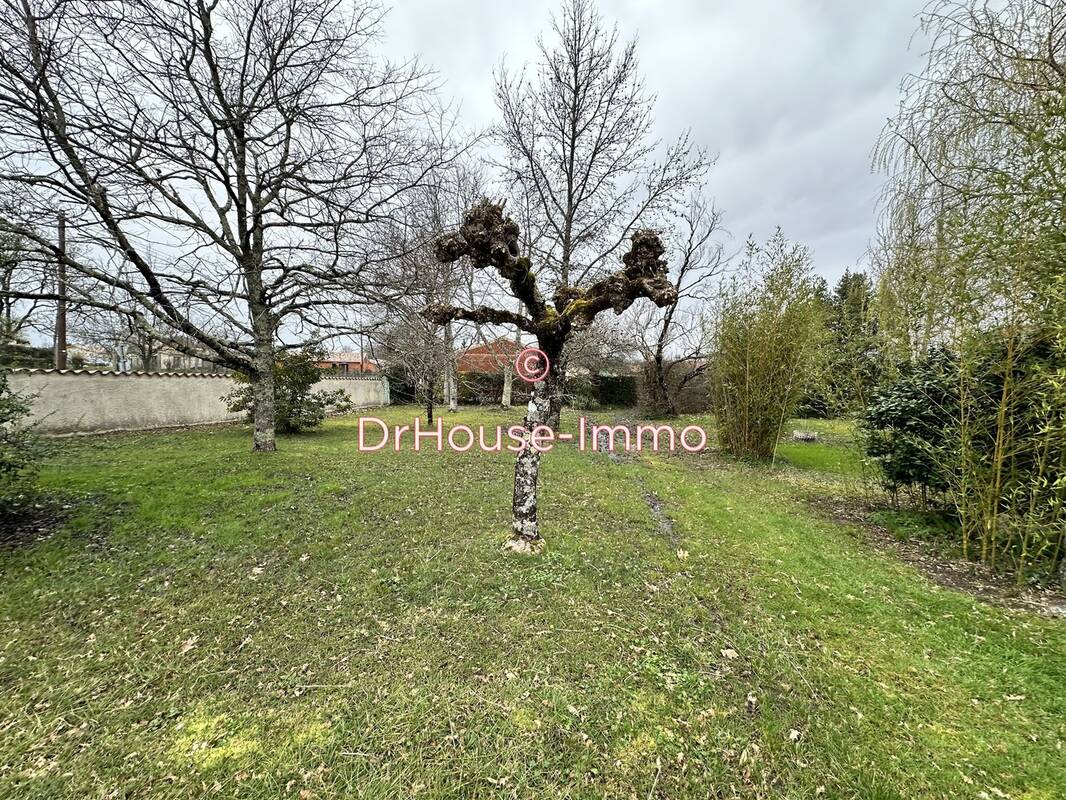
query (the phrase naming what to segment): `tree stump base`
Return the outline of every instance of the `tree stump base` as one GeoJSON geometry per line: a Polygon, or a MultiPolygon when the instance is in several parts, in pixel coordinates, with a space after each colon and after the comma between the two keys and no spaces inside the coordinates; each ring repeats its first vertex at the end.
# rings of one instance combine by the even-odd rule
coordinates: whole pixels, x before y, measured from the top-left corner
{"type": "Polygon", "coordinates": [[[541,552],[544,548],[544,540],[541,538],[531,540],[525,538],[511,537],[503,544],[502,549],[507,552],[523,555],[535,555],[541,552]]]}

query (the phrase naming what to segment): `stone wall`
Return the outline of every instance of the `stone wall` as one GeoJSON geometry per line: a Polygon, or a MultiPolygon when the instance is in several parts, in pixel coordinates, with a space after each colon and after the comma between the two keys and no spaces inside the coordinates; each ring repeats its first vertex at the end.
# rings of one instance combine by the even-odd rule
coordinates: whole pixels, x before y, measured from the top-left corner
{"type": "MultiPolygon", "coordinates": [[[[39,430],[47,434],[63,435],[151,429],[227,422],[239,419],[240,415],[229,412],[221,398],[235,387],[230,376],[208,374],[99,372],[80,370],[15,369],[9,374],[9,382],[13,390],[20,394],[32,396],[33,418],[39,422],[39,430]]],[[[344,389],[358,409],[386,405],[389,401],[388,380],[375,376],[331,376],[316,383],[315,390],[344,389]]]]}

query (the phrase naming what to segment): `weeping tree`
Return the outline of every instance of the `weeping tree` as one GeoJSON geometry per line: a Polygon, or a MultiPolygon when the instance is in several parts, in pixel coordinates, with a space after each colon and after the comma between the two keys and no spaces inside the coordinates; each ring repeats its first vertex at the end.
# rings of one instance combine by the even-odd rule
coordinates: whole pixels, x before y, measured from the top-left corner
{"type": "Polygon", "coordinates": [[[888,353],[918,363],[930,345],[946,347],[953,355],[954,384],[960,397],[952,412],[950,457],[941,464],[949,501],[959,518],[962,551],[994,567],[1006,564],[1022,579],[1054,568],[1066,577],[1066,384],[1066,201],[1066,5],[1044,0],[973,1],[937,0],[928,4],[921,21],[930,42],[925,68],[904,82],[900,110],[887,124],[876,151],[877,165],[888,173],[883,210],[879,300],[888,353]]]}
{"type": "MultiPolygon", "coordinates": [[[[449,155],[425,72],[417,63],[388,64],[374,56],[383,11],[371,2],[330,0],[169,0],[162,2],[52,0],[1,0],[0,27],[0,186],[9,200],[0,214],[0,234],[18,236],[42,271],[66,264],[71,305],[128,315],[140,331],[178,350],[246,374],[255,391],[254,450],[275,450],[274,363],[282,340],[314,345],[355,327],[355,306],[374,300],[377,229],[449,155]],[[53,232],[57,211],[67,215],[68,248],[58,247],[53,232]]],[[[46,292],[4,288],[7,298],[55,300],[46,292]]]]}
{"type": "MultiPolygon", "coordinates": [[[[520,226],[504,213],[503,206],[485,199],[470,209],[458,231],[439,237],[434,244],[437,259],[449,265],[467,258],[475,270],[491,270],[506,282],[510,295],[519,302],[518,312],[492,306],[462,307],[443,305],[428,306],[424,312],[427,319],[442,325],[458,319],[472,323],[513,326],[535,337],[538,346],[551,363],[561,357],[568,341],[578,332],[587,329],[599,314],[609,309],[620,315],[640,298],[647,298],[660,307],[676,303],[677,290],[668,278],[663,246],[657,233],[642,229],[631,234],[629,248],[621,258],[622,267],[583,289],[564,285],[558,287],[550,300],[541,292],[530,256],[519,251],[520,226]]],[[[536,382],[524,421],[524,444],[516,458],[512,512],[512,532],[504,548],[519,553],[534,553],[543,547],[537,515],[537,488],[541,451],[530,442],[534,429],[551,424],[552,399],[556,394],[556,375],[549,369],[543,380],[536,382]]]]}

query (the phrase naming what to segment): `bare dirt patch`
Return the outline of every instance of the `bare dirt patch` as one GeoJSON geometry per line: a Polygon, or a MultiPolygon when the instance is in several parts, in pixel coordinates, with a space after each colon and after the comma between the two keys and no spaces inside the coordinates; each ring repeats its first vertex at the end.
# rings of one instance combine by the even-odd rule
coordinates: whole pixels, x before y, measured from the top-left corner
{"type": "Polygon", "coordinates": [[[34,496],[21,496],[9,500],[0,513],[0,547],[12,547],[29,544],[47,538],[64,523],[70,514],[72,506],[57,499],[34,496]]]}
{"type": "Polygon", "coordinates": [[[641,479],[637,477],[637,482],[642,492],[643,499],[648,506],[658,526],[660,532],[670,540],[675,546],[681,542],[674,521],[667,515],[662,500],[652,491],[647,488],[641,479]]]}

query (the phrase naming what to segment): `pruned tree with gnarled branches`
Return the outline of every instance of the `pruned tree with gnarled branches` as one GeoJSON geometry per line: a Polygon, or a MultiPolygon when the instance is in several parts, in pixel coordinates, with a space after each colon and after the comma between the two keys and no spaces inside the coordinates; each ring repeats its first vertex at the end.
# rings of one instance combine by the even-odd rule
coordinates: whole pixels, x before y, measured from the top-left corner
{"type": "MultiPolygon", "coordinates": [[[[475,270],[491,270],[506,282],[511,296],[519,301],[519,312],[495,306],[464,307],[431,304],[424,312],[427,319],[442,325],[454,320],[483,324],[513,326],[534,337],[550,364],[560,358],[568,341],[575,333],[587,329],[599,314],[610,309],[620,315],[639,299],[646,298],[662,307],[677,302],[676,289],[668,278],[663,245],[655,232],[641,229],[632,234],[628,251],[621,257],[622,268],[605,275],[586,288],[569,287],[548,300],[539,287],[530,256],[519,251],[520,229],[499,204],[485,199],[469,210],[458,230],[438,238],[434,247],[439,261],[450,265],[467,258],[475,270]]],[[[517,453],[512,506],[512,531],[505,547],[519,553],[537,552],[543,545],[537,515],[537,489],[541,451],[529,441],[535,428],[553,425],[551,403],[555,386],[548,376],[536,382],[524,422],[524,447],[517,453]]]]}

